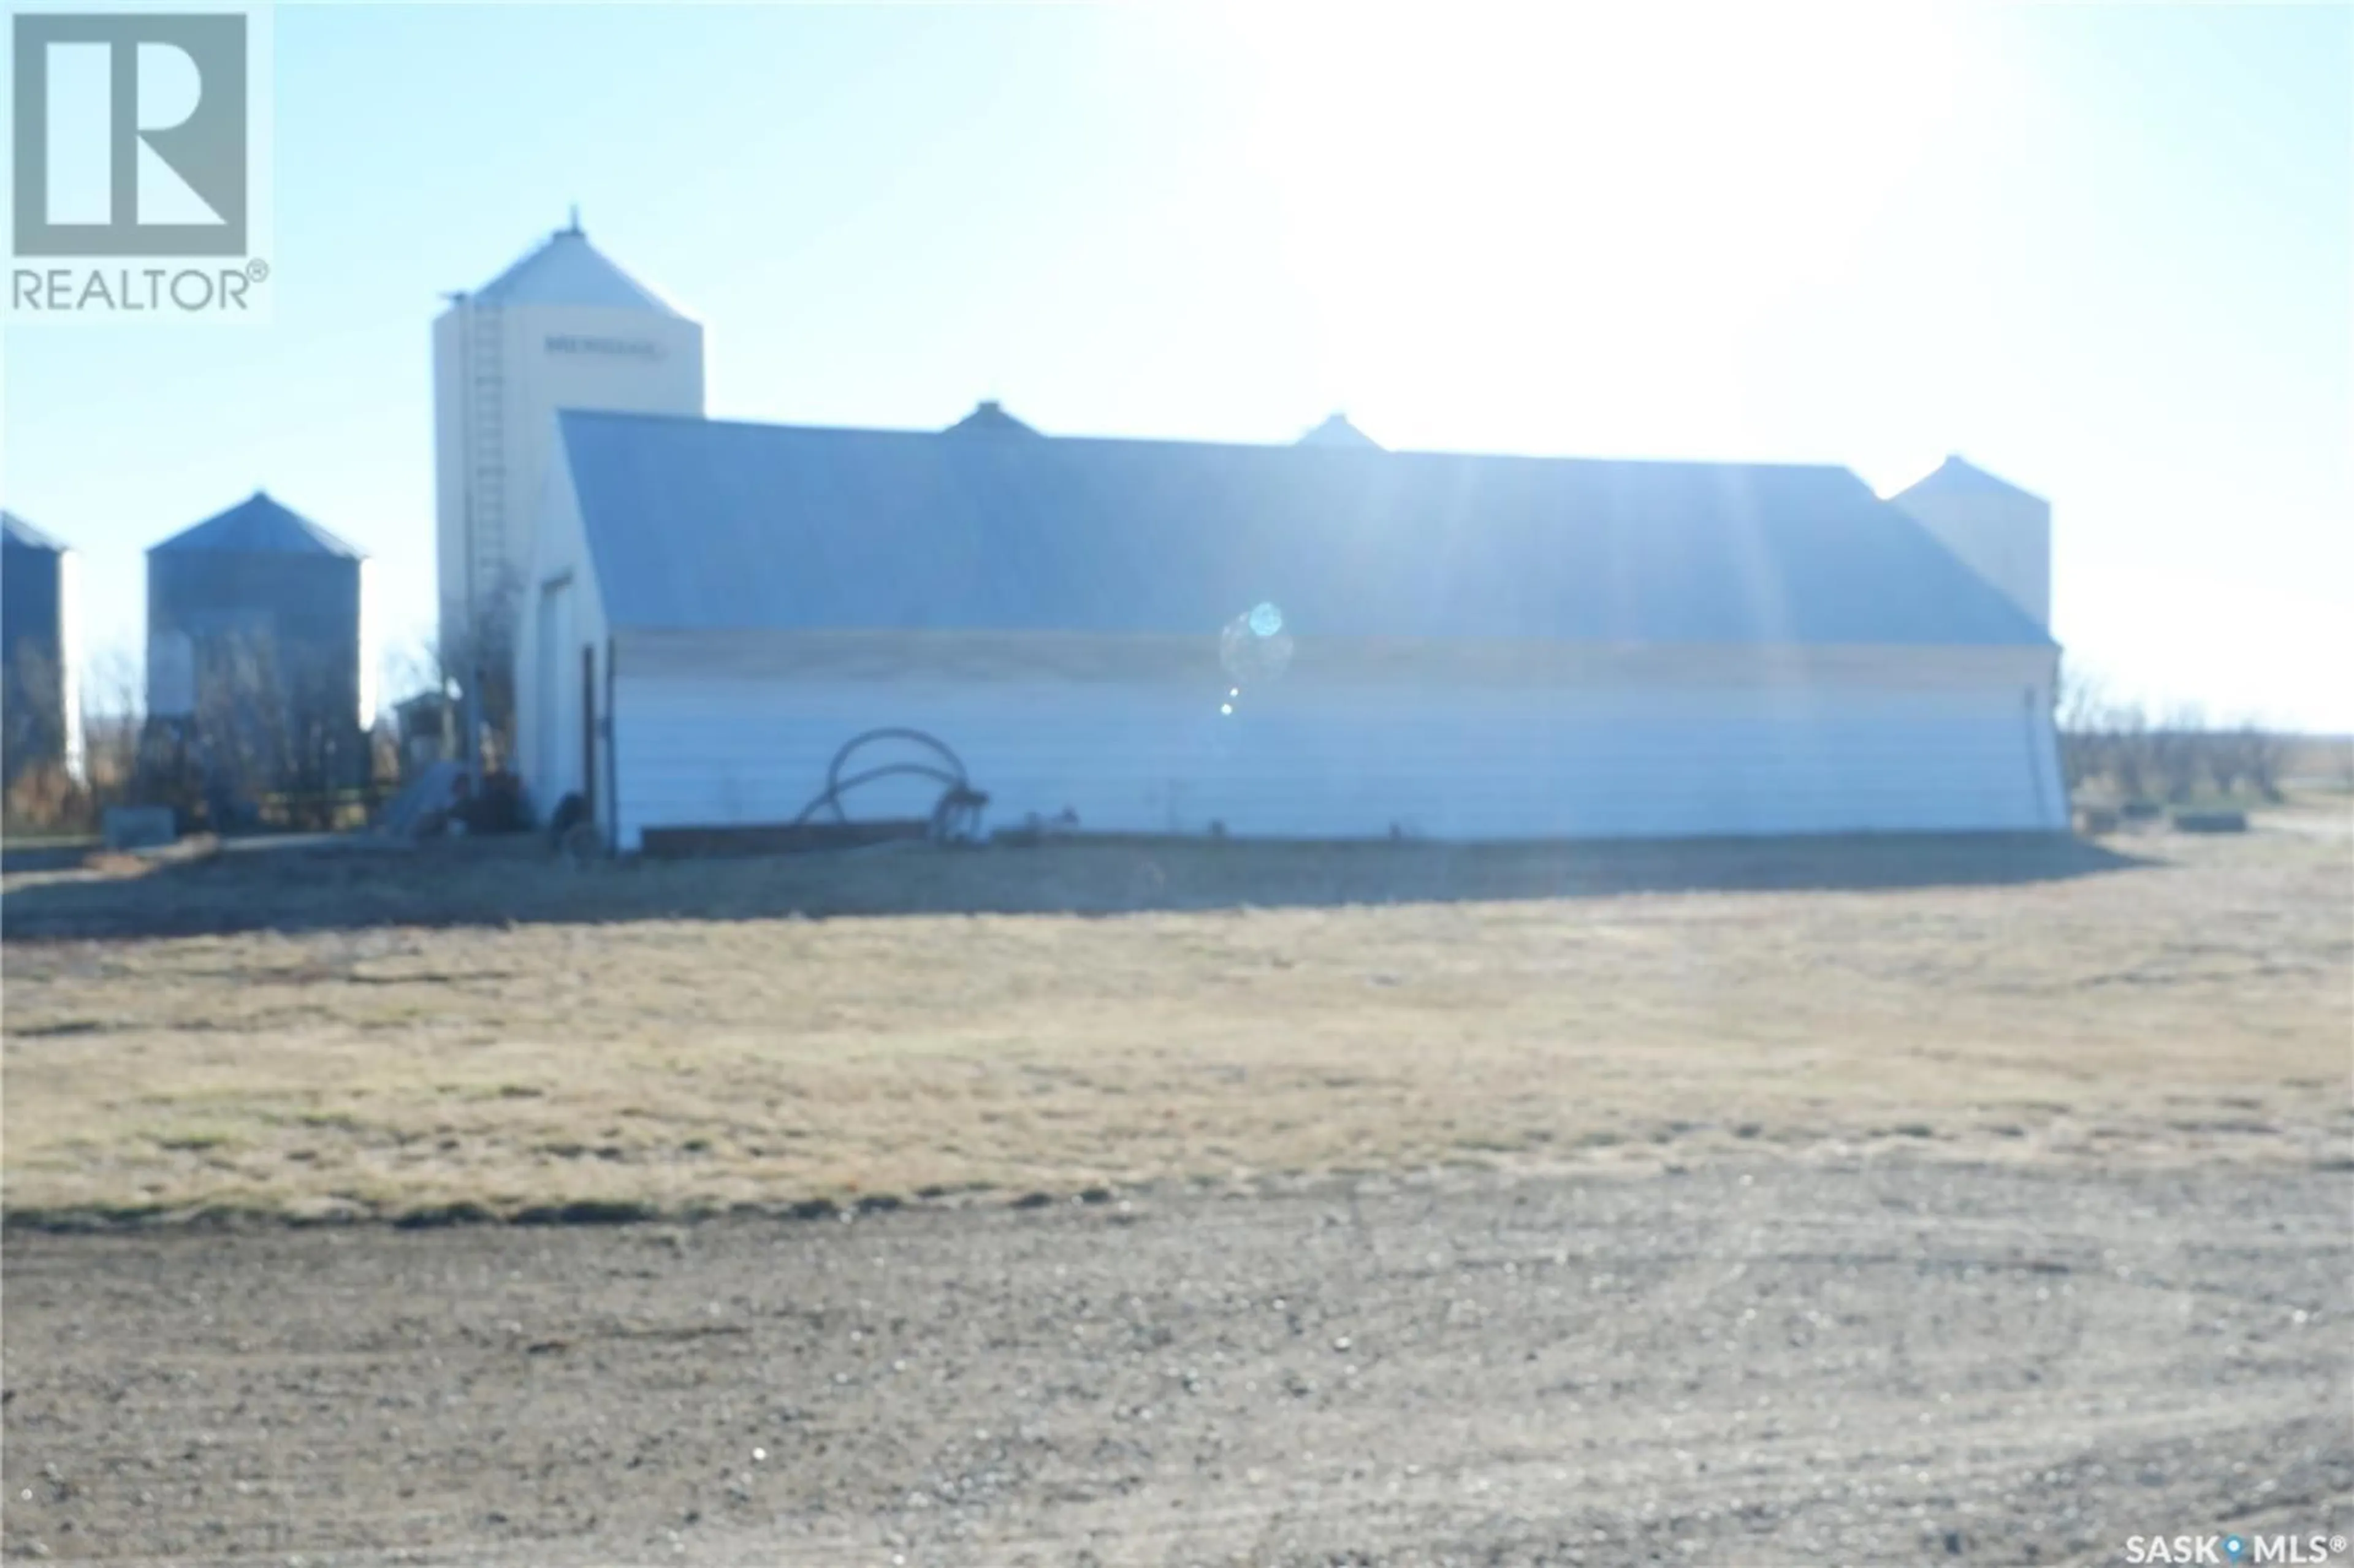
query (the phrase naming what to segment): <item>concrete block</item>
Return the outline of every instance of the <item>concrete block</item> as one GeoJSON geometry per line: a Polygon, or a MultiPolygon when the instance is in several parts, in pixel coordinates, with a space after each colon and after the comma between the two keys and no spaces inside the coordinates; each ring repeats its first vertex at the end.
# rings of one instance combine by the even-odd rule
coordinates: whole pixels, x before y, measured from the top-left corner
{"type": "Polygon", "coordinates": [[[169,845],[177,840],[174,813],[168,806],[106,807],[102,820],[102,837],[108,850],[132,850],[169,845]]]}

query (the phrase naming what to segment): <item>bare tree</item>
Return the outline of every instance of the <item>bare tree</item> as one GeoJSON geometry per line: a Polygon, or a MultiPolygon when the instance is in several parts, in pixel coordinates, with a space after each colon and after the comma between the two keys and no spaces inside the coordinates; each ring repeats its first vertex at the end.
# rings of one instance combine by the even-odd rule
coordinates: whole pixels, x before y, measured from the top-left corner
{"type": "Polygon", "coordinates": [[[334,827],[351,790],[368,783],[373,769],[369,739],[351,703],[350,671],[297,657],[283,658],[274,639],[228,635],[207,640],[198,652],[195,712],[147,724],[139,774],[143,797],[204,818],[217,829],[254,819],[266,800],[293,828],[334,827]]]}
{"type": "Polygon", "coordinates": [[[2167,800],[2179,803],[2194,798],[2206,769],[2205,720],[2196,705],[2179,705],[2168,710],[2149,735],[2149,760],[2167,800]]]}
{"type": "Polygon", "coordinates": [[[2276,801],[2292,749],[2284,736],[2251,721],[2225,727],[2212,726],[2195,704],[2170,704],[2155,723],[2140,702],[2115,700],[2098,678],[2063,664],[2055,690],[2054,716],[2059,733],[2063,770],[2071,793],[2104,786],[2124,802],[2147,801],[2153,789],[2176,804],[2192,799],[2208,787],[2227,797],[2247,789],[2276,801]]]}
{"type": "Polygon", "coordinates": [[[2200,737],[2203,743],[2202,755],[2208,778],[2218,794],[2228,798],[2239,793],[2243,783],[2253,786],[2253,775],[2256,766],[2253,744],[2262,740],[2263,731],[2251,724],[2226,729],[2219,729],[2200,737]]]}
{"type": "Polygon", "coordinates": [[[2153,769],[2148,715],[2143,705],[2137,702],[2117,704],[2110,709],[2105,730],[2107,739],[2104,748],[2106,773],[2123,799],[2130,800],[2143,798],[2153,769]]]}
{"type": "Polygon", "coordinates": [[[2283,800],[2282,777],[2289,758],[2288,741],[2280,733],[2247,722],[2231,733],[2237,773],[2263,800],[2276,803],[2283,800]]]}
{"type": "Polygon", "coordinates": [[[29,768],[65,764],[68,730],[64,707],[66,685],[59,664],[37,639],[25,638],[9,651],[5,662],[5,687],[0,697],[0,767],[11,781],[29,768]]]}
{"type": "Polygon", "coordinates": [[[128,801],[139,769],[141,736],[144,711],[143,673],[138,659],[119,646],[95,658],[85,671],[81,687],[86,771],[94,798],[100,806],[128,801]]]}
{"type": "Polygon", "coordinates": [[[11,832],[43,833],[86,831],[93,820],[89,790],[75,770],[81,758],[73,755],[65,705],[69,684],[53,656],[35,640],[26,639],[12,650],[6,662],[5,690],[0,693],[0,773],[5,773],[5,796],[0,796],[0,814],[11,832]]]}
{"type": "Polygon", "coordinates": [[[519,583],[510,572],[487,594],[472,623],[463,628],[453,643],[438,649],[445,691],[453,683],[460,694],[461,714],[479,726],[477,736],[460,736],[461,747],[467,749],[470,739],[478,747],[485,768],[502,768],[513,754],[516,722],[515,662],[521,598],[519,583]]]}
{"type": "Polygon", "coordinates": [[[430,639],[420,638],[387,647],[380,662],[378,688],[381,707],[388,709],[418,696],[443,692],[449,678],[436,643],[430,639]]]}
{"type": "Polygon", "coordinates": [[[457,683],[434,639],[419,638],[388,649],[384,657],[380,687],[384,696],[377,771],[380,778],[398,779],[452,755],[460,739],[458,720],[448,694],[457,683]]]}
{"type": "Polygon", "coordinates": [[[2102,777],[2109,764],[2106,730],[2113,715],[2105,687],[2097,677],[2062,662],[2055,688],[2055,716],[2064,782],[2072,794],[2102,777]]]}

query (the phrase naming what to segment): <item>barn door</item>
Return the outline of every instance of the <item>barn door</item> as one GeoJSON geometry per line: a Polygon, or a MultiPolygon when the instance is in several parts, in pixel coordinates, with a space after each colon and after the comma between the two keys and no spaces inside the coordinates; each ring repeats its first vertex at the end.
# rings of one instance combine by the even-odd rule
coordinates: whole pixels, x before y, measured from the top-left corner
{"type": "Polygon", "coordinates": [[[573,646],[571,579],[567,577],[544,586],[539,609],[535,680],[535,713],[533,764],[539,776],[532,780],[542,811],[552,811],[564,795],[578,789],[579,744],[576,732],[581,717],[580,692],[569,677],[567,652],[573,646]]]}
{"type": "Polygon", "coordinates": [[[592,645],[583,645],[580,651],[580,758],[579,791],[592,821],[594,816],[596,769],[596,712],[595,651],[592,645]]]}

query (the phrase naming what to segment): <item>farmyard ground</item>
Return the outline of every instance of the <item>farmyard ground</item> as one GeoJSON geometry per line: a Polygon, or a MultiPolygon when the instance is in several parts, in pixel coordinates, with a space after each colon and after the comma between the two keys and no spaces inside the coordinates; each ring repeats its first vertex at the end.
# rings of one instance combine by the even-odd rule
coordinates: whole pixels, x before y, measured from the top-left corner
{"type": "MultiPolygon", "coordinates": [[[[1432,860],[1066,848],[1020,857],[582,872],[519,858],[502,870],[517,923],[378,927],[334,914],[342,865],[217,870],[144,889],[117,875],[12,879],[6,913],[6,1547],[62,1556],[333,1562],[1522,1562],[2119,1561],[2126,1535],[2223,1525],[2347,1531],[2354,1476],[2342,1281],[2354,1247],[2348,1095],[2354,899],[2339,817],[2317,812],[2243,839],[2137,839],[2116,855],[1881,845],[1432,860]],[[270,1215],[353,1220],[559,1209],[664,1217],[623,1226],[282,1227],[270,1215]],[[1059,902],[1098,912],[790,919],[779,909],[878,906],[892,897],[937,910],[1059,902]],[[721,920],[676,919],[697,875],[721,920]],[[179,937],[111,936],[142,908],[179,937]],[[818,1199],[851,1217],[786,1218],[818,1199]]],[[[375,885],[426,919],[477,919],[464,867],[451,891],[375,885]]]]}

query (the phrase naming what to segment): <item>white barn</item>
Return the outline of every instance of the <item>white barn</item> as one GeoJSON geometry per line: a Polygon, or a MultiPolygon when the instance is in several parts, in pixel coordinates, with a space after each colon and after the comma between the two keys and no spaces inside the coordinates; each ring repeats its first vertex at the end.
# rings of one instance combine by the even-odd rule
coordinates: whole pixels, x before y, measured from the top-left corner
{"type": "MultiPolygon", "coordinates": [[[[960,754],[996,827],[1059,817],[1089,832],[1469,840],[2062,829],[2067,821],[2052,715],[2057,651],[2038,615],[1844,469],[1401,453],[1345,440],[1269,446],[1046,437],[989,407],[946,432],[812,429],[578,411],[560,415],[519,641],[519,764],[542,812],[577,793],[609,843],[636,851],[652,832],[787,824],[811,804],[842,744],[877,726],[925,730],[960,754]]],[[[853,802],[854,815],[924,816],[939,787],[902,779],[853,802]]]]}

